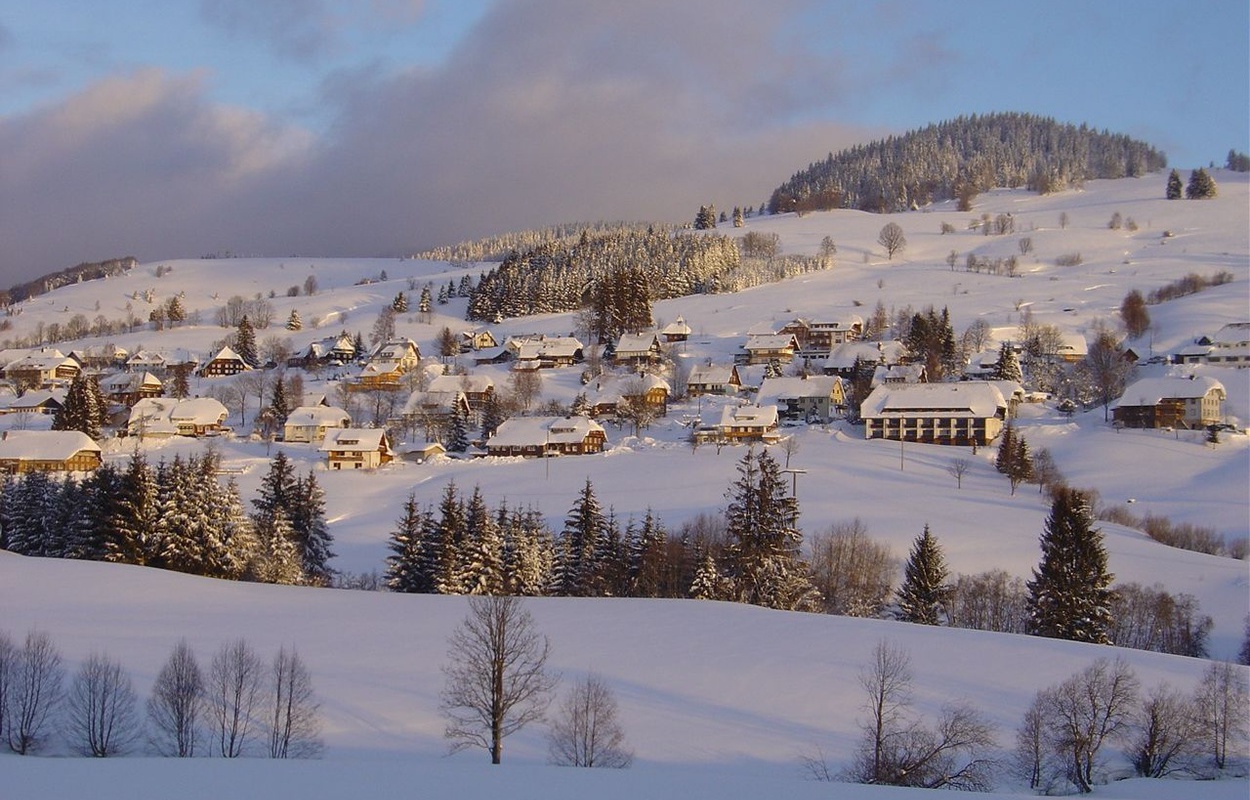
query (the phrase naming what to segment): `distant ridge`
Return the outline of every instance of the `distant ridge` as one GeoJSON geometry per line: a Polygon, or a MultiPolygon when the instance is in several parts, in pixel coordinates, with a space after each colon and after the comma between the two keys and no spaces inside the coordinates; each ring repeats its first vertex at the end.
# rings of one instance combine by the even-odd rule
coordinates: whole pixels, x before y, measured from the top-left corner
{"type": "Polygon", "coordinates": [[[32,280],[15,285],[6,290],[0,290],[0,305],[10,305],[54,290],[59,287],[120,274],[137,266],[138,261],[133,255],[99,262],[87,262],[41,276],[32,280]]]}
{"type": "Polygon", "coordinates": [[[937,201],[961,198],[966,200],[987,189],[1024,187],[1042,194],[1080,185],[1086,180],[1140,176],[1167,167],[1166,155],[1147,144],[1129,137],[1022,113],[994,113],[959,117],[898,136],[847,149],[808,166],[773,191],[768,206],[772,213],[850,208],[883,213],[899,211],[937,201]]]}

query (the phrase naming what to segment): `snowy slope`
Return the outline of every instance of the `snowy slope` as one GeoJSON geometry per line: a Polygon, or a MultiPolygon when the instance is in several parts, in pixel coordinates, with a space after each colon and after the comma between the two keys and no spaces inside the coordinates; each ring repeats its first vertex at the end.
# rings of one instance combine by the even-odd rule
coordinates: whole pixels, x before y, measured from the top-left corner
{"type": "MultiPolygon", "coordinates": [[[[1105,651],[1034,639],[682,602],[540,600],[531,605],[566,676],[597,669],[617,690],[639,764],[629,774],[586,777],[544,767],[540,734],[529,731],[508,742],[507,778],[542,796],[828,796],[829,788],[796,778],[798,754],[815,744],[845,754],[854,738],[858,701],[854,677],[874,644],[883,637],[905,644],[917,661],[923,705],[931,711],[947,698],[968,696],[1000,722],[1005,742],[1034,691],[1067,675],[1105,651]]],[[[889,308],[949,306],[957,332],[979,317],[1010,338],[1026,306],[1038,321],[1080,333],[1113,314],[1131,287],[1147,292],[1190,272],[1231,271],[1233,283],[1151,308],[1154,352],[1166,352],[1250,315],[1250,187],[1247,176],[1215,171],[1221,196],[1204,202],[1162,200],[1164,175],[1091,183],[1083,190],[1043,197],[1008,190],[981,195],[972,214],[944,206],[886,217],[849,211],[749,219],[747,229],[778,233],[784,252],[814,253],[826,234],[839,246],[833,270],[736,294],[682,298],[656,304],[661,323],[682,315],[696,332],[685,350],[689,359],[729,360],[747,331],[802,316],[869,314],[879,299],[889,308]],[[1012,256],[1022,236],[1034,239],[1017,278],[963,272],[963,255],[1012,256]],[[964,230],[974,216],[1012,212],[1016,234],[986,237],[964,230]],[[890,219],[905,227],[909,247],[890,263],[875,238],[890,219]],[[1139,224],[1136,233],[1106,227],[1115,211],[1139,224]],[[1080,267],[1055,267],[1056,255],[1077,252],[1084,258],[1080,267]],[[961,254],[954,272],[944,262],[951,249],[961,254]],[[943,221],[961,232],[941,236],[943,221]]],[[[425,780],[437,796],[494,796],[502,781],[467,754],[445,762],[436,702],[446,636],[465,611],[463,600],[228,584],[124,567],[25,560],[0,552],[0,627],[17,636],[32,624],[50,630],[72,663],[101,647],[125,661],[143,692],[176,638],[187,636],[204,658],[223,640],[245,634],[264,652],[294,642],[309,663],[326,706],[328,758],[317,765],[117,764],[2,758],[0,797],[71,797],[106,784],[127,797],[151,780],[220,796],[253,780],[300,789],[301,796],[345,796],[344,786],[376,778],[379,795],[425,780]]],[[[409,491],[432,503],[450,478],[466,489],[479,483],[489,503],[534,504],[557,529],[586,477],[622,520],[652,507],[672,529],[700,512],[719,510],[741,450],[685,445],[682,419],[719,412],[709,401],[679,405],[638,440],[610,426],[607,454],[536,462],[507,459],[398,464],[371,474],[328,473],[312,446],[284,446],[300,470],[320,469],[340,570],[381,571],[389,532],[409,491]]],[[[1000,568],[1024,577],[1035,564],[1046,505],[1033,486],[1014,495],[993,468],[993,452],[863,441],[861,428],[795,429],[802,525],[809,534],[857,516],[900,557],[926,523],[941,541],[953,573],[1000,568]],[[956,455],[974,461],[959,490],[945,468],[956,455]]],[[[168,261],[144,265],[124,277],[72,286],[22,304],[3,337],[17,337],[73,314],[146,317],[148,289],[155,303],[181,291],[202,324],[110,337],[126,348],[207,348],[227,331],[212,324],[214,309],[232,295],[273,295],[275,325],[258,335],[289,338],[295,348],[342,330],[368,332],[379,309],[410,283],[458,281],[464,270],[422,261],[292,258],[168,261]],[[285,296],[310,274],[321,287],[316,296],[285,296]],[[306,323],[299,333],[280,329],[293,307],[306,323]]],[[[1020,423],[1033,448],[1048,447],[1071,484],[1097,489],[1105,500],[1243,538],[1250,530],[1250,438],[1234,434],[1212,449],[1196,434],[1111,430],[1099,409],[1068,419],[1042,406],[1027,408],[1020,423]]],[[[1229,658],[1239,645],[1250,592],[1246,563],[1165,548],[1129,528],[1103,526],[1116,578],[1193,594],[1215,621],[1211,651],[1229,658]]],[[[219,440],[223,460],[250,499],[269,459],[263,442],[219,440]]],[[[1191,660],[1127,652],[1145,685],[1164,679],[1187,686],[1205,665],[1191,660]]],[[[453,300],[428,324],[401,317],[399,328],[430,354],[442,325],[463,326],[464,300],[453,300]]],[[[1250,423],[1250,370],[1201,369],[1228,387],[1227,415],[1250,423]]],[[[497,334],[570,332],[570,315],[549,315],[492,325],[497,334]]],[[[543,396],[569,400],[580,388],[575,369],[544,374],[543,396]]],[[[1102,788],[1107,797],[1169,796],[1167,789],[1134,783],[1102,788]]],[[[199,443],[143,443],[154,461],[198,447],[199,443]]],[[[108,458],[125,459],[133,444],[107,443],[108,458]]],[[[306,393],[329,392],[332,382],[309,378],[306,393]]],[[[845,797],[904,796],[859,788],[845,797]]],[[[1219,796],[1226,784],[1183,785],[1219,796]]],[[[1142,374],[1186,371],[1157,365],[1142,374]]],[[[0,427],[37,423],[5,417],[0,427]]]]}

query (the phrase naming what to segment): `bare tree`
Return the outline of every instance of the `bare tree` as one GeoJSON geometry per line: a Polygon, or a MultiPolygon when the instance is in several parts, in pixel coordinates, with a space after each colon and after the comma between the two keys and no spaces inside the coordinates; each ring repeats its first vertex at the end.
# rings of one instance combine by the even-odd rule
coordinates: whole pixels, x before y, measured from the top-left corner
{"type": "Polygon", "coordinates": [[[962,488],[962,479],[967,472],[970,466],[970,462],[965,458],[954,458],[949,461],[947,468],[948,473],[957,480],[957,488],[962,488]]]}
{"type": "Polygon", "coordinates": [[[271,758],[316,758],[322,753],[324,746],[321,736],[320,705],[313,690],[311,676],[296,650],[282,647],[276,656],[271,669],[271,702],[269,754],[271,758]]]}
{"type": "Polygon", "coordinates": [[[225,645],[215,654],[210,667],[206,694],[210,726],[217,754],[223,757],[234,758],[243,754],[261,698],[264,676],[263,664],[245,639],[238,639],[225,645]]]}
{"type": "Polygon", "coordinates": [[[1121,394],[1133,371],[1133,366],[1124,356],[1123,352],[1113,336],[1108,332],[1104,331],[1099,333],[1095,340],[1089,347],[1085,358],[1077,366],[1078,380],[1082,379],[1094,393],[1104,407],[1104,420],[1109,418],[1109,402],[1121,394]]]}
{"type": "Polygon", "coordinates": [[[874,651],[874,660],[860,675],[860,682],[866,694],[865,709],[868,713],[860,746],[846,776],[857,782],[904,786],[987,791],[991,788],[994,763],[987,755],[994,746],[994,731],[981,713],[967,703],[959,702],[944,706],[934,727],[930,728],[922,724],[911,711],[911,681],[910,658],[906,652],[886,642],[880,642],[874,651]]]}
{"type": "Polygon", "coordinates": [[[64,675],[61,656],[48,633],[32,629],[27,634],[23,646],[17,651],[13,666],[6,714],[8,743],[11,750],[20,755],[27,755],[38,751],[45,742],[45,727],[62,700],[62,686],[64,675]]]}
{"type": "Polygon", "coordinates": [[[1046,743],[1050,763],[1059,776],[1065,778],[1082,793],[1090,793],[1101,768],[1100,751],[1108,740],[1122,738],[1127,731],[1136,702],[1137,680],[1127,663],[1119,659],[1113,662],[1103,658],[1056,686],[1043,692],[1046,743]]]}
{"type": "Polygon", "coordinates": [[[1158,778],[1189,769],[1200,745],[1200,736],[1189,699],[1168,685],[1160,684],[1145,698],[1132,719],[1128,754],[1138,775],[1145,777],[1158,778]]]}
{"type": "Polygon", "coordinates": [[[1026,713],[1016,733],[1016,745],[1014,753],[1014,766],[1018,775],[1027,781],[1031,789],[1041,789],[1046,775],[1044,768],[1046,759],[1045,718],[1047,699],[1045,692],[1038,692],[1026,713]]]}
{"type": "Polygon", "coordinates": [[[66,698],[66,720],[69,729],[67,734],[71,747],[82,756],[107,757],[125,753],[140,739],[142,731],[137,699],[130,679],[120,664],[106,655],[93,653],[81,665],[72,682],[66,698]]]}
{"type": "Polygon", "coordinates": [[[631,766],[633,754],[626,748],[624,730],[620,722],[618,704],[609,686],[597,674],[591,673],[575,685],[566,697],[550,727],[548,738],[550,763],[562,766],[624,768],[631,766]]]}
{"type": "Polygon", "coordinates": [[[200,721],[203,710],[205,686],[203,676],[193,652],[186,640],[181,640],[157,675],[147,703],[149,726],[149,741],[153,749],[162,756],[193,757],[202,734],[200,721]]]}
{"type": "Polygon", "coordinates": [[[1247,730],[1247,718],[1250,711],[1250,692],[1247,688],[1246,670],[1227,662],[1215,662],[1209,666],[1196,692],[1194,699],[1199,736],[1206,754],[1216,768],[1222,770],[1228,765],[1230,758],[1244,753],[1247,730]]]}
{"type": "Polygon", "coordinates": [[[535,370],[522,369],[513,371],[511,375],[511,387],[513,399],[518,407],[526,411],[541,397],[542,383],[541,375],[535,370]]]}
{"type": "Polygon", "coordinates": [[[7,733],[9,720],[7,714],[13,683],[15,677],[19,655],[18,649],[6,631],[0,630],[0,740],[7,740],[7,733]]]}
{"type": "Polygon", "coordinates": [[[897,569],[897,564],[888,547],[869,538],[863,522],[857,518],[852,521],[832,525],[828,531],[814,536],[811,543],[811,560],[812,582],[821,594],[826,613],[851,616],[870,617],[878,615],[884,606],[892,589],[897,569]]]}
{"type": "Polygon", "coordinates": [[[447,720],[444,736],[450,740],[453,753],[471,747],[482,747],[491,753],[492,765],[501,763],[503,739],[543,717],[558,678],[545,671],[550,642],[538,631],[521,598],[501,596],[478,596],[469,598],[469,613],[449,639],[449,661],[443,668],[446,681],[441,697],[441,710],[447,720]]]}
{"type": "Polygon", "coordinates": [[[896,253],[901,251],[907,246],[906,238],[902,227],[896,223],[892,222],[886,224],[880,231],[877,241],[886,249],[888,257],[891,260],[896,253]]]}

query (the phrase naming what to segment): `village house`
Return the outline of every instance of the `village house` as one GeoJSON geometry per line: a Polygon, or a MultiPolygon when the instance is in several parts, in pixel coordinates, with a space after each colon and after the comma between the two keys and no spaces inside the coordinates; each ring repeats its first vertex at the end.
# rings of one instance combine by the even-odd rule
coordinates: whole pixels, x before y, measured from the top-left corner
{"type": "Polygon", "coordinates": [[[365,429],[359,428],[334,428],[326,431],[320,450],[326,454],[328,468],[332,470],[353,469],[374,469],[392,461],[394,457],[385,430],[378,428],[365,429]]]}
{"type": "Polygon", "coordinates": [[[583,357],[583,344],[574,337],[539,336],[516,337],[510,338],[504,345],[513,352],[514,369],[541,369],[569,366],[581,361],[583,357]]]}
{"type": "Polygon", "coordinates": [[[0,471],[9,473],[44,472],[77,472],[94,470],[101,465],[101,447],[81,431],[14,431],[5,431],[0,442],[0,471]]]}
{"type": "Polygon", "coordinates": [[[898,364],[889,366],[878,364],[874,369],[870,384],[873,388],[882,385],[926,383],[928,379],[926,365],[917,363],[910,364],[898,364]]]}
{"type": "Polygon", "coordinates": [[[163,382],[151,372],[126,372],[116,373],[102,377],[99,381],[101,392],[108,402],[131,407],[141,399],[162,396],[164,392],[163,382]]]}
{"type": "Polygon", "coordinates": [[[384,390],[395,391],[401,388],[401,380],[404,374],[404,370],[398,362],[377,362],[371,361],[362,367],[356,378],[348,383],[348,388],[354,391],[384,390]]]}
{"type": "Polygon", "coordinates": [[[72,349],[68,355],[78,361],[82,367],[97,370],[103,370],[123,366],[130,353],[126,349],[115,345],[110,344],[72,349]]]}
{"type": "Polygon", "coordinates": [[[661,329],[660,334],[666,343],[674,343],[687,341],[692,333],[692,331],[681,316],[678,316],[674,322],[668,324],[661,329]]]}
{"type": "Polygon", "coordinates": [[[837,320],[828,319],[822,320],[810,320],[803,318],[796,318],[777,330],[776,334],[796,336],[798,351],[808,355],[825,354],[834,346],[858,339],[862,333],[863,325],[862,319],[854,314],[845,319],[837,320]]]}
{"type": "Polygon", "coordinates": [[[439,374],[430,379],[427,389],[427,393],[435,395],[461,393],[467,402],[470,410],[477,412],[495,391],[493,379],[489,375],[475,374],[453,375],[439,374]]]}
{"type": "Polygon", "coordinates": [[[777,405],[759,405],[727,406],[723,408],[719,425],[714,430],[716,435],[720,440],[732,443],[745,442],[774,442],[780,438],[777,429],[780,422],[777,405]]]}
{"type": "Polygon", "coordinates": [[[600,423],[585,417],[574,416],[570,417],[516,417],[506,420],[486,443],[487,454],[493,456],[517,456],[572,455],[598,453],[602,451],[606,442],[606,434],[600,423]]]}
{"type": "Polygon", "coordinates": [[[312,342],[302,351],[287,361],[289,367],[307,369],[328,366],[340,366],[351,361],[355,355],[355,345],[352,337],[344,332],[338,335],[312,342]]]}
{"type": "Polygon", "coordinates": [[[17,397],[6,397],[0,412],[7,414],[30,414],[53,415],[62,408],[67,393],[67,389],[40,389],[28,391],[17,397]]]}
{"type": "Polygon", "coordinates": [[[380,344],[369,357],[369,363],[398,366],[401,374],[416,368],[419,364],[421,357],[418,345],[411,339],[402,338],[390,340],[380,344]]]}
{"type": "Polygon", "coordinates": [[[283,431],[283,440],[287,442],[312,443],[320,443],[329,429],[351,427],[351,417],[341,408],[323,405],[297,407],[288,414],[283,431]]]}
{"type": "Polygon", "coordinates": [[[596,379],[595,391],[590,400],[592,416],[599,417],[616,415],[622,403],[640,400],[649,409],[658,416],[665,416],[671,388],[666,380],[658,375],[650,374],[629,374],[627,375],[603,375],[596,379]]]}
{"type": "Polygon", "coordinates": [[[823,372],[828,375],[836,375],[849,379],[854,378],[857,364],[894,366],[905,362],[906,348],[902,342],[894,340],[880,342],[854,341],[834,346],[826,357],[823,366],[823,372]]]}
{"type": "Polygon", "coordinates": [[[704,395],[734,395],[742,390],[742,382],[736,365],[723,366],[709,365],[700,365],[692,368],[687,381],[687,394],[692,397],[704,395]]]}
{"type": "Polygon", "coordinates": [[[633,334],[625,333],[620,336],[613,349],[613,359],[615,364],[636,366],[655,362],[659,360],[662,354],[662,350],[659,337],[656,333],[650,332],[639,334],[633,334]]]}
{"type": "Polygon", "coordinates": [[[745,351],[747,364],[765,364],[775,359],[783,364],[791,362],[799,349],[798,339],[792,334],[773,334],[749,334],[743,347],[745,351]]]}
{"type": "Polygon", "coordinates": [[[954,383],[903,384],[882,385],[873,390],[862,404],[860,414],[865,424],[865,437],[948,445],[987,445],[999,435],[1010,411],[1010,406],[997,385],[987,382],[960,382],[954,383]]]}
{"type": "Polygon", "coordinates": [[[178,436],[196,437],[215,436],[225,432],[224,424],[229,412],[222,403],[214,398],[203,398],[177,399],[160,397],[139,399],[131,409],[126,425],[127,434],[141,438],[178,436]]]}
{"type": "Polygon", "coordinates": [[[833,376],[823,376],[799,377],[786,377],[766,378],[761,384],[757,398],[759,405],[776,405],[782,418],[821,422],[826,422],[846,412],[846,389],[843,379],[833,376]]]}
{"type": "Polygon", "coordinates": [[[214,356],[198,368],[198,374],[203,377],[226,376],[235,375],[252,369],[241,356],[230,347],[225,346],[214,356]]]}
{"type": "Polygon", "coordinates": [[[6,365],[4,369],[4,377],[18,386],[33,388],[53,388],[67,385],[81,372],[81,365],[74,359],[53,348],[42,348],[16,360],[6,365]]]}
{"type": "Polygon", "coordinates": [[[1140,380],[1127,387],[1112,409],[1113,419],[1117,425],[1136,428],[1198,428],[1222,422],[1223,417],[1223,402],[1226,398],[1226,390],[1221,382],[1208,376],[1148,378],[1140,380]]]}
{"type": "Polygon", "coordinates": [[[461,332],[459,337],[461,352],[470,351],[476,352],[498,347],[498,343],[490,330],[483,328],[472,328],[461,332]]]}
{"type": "Polygon", "coordinates": [[[1176,353],[1173,359],[1176,363],[1191,364],[1202,363],[1221,366],[1243,366],[1250,365],[1250,321],[1226,324],[1213,336],[1204,336],[1198,339],[1196,343],[1183,348],[1176,353]]]}
{"type": "Polygon", "coordinates": [[[1083,334],[1072,332],[1062,332],[1053,354],[1047,354],[1058,358],[1067,363],[1075,363],[1084,359],[1088,353],[1088,344],[1083,334]]]}
{"type": "Polygon", "coordinates": [[[446,448],[441,442],[425,441],[400,445],[397,449],[399,457],[405,461],[419,464],[423,464],[438,456],[447,454],[446,448]]]}

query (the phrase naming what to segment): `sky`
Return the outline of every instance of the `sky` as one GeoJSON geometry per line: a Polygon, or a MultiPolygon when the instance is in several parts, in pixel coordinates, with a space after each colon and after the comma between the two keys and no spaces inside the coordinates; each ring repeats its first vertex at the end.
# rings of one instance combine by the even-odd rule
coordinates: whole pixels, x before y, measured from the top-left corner
{"type": "Polygon", "coordinates": [[[757,206],[787,177],[830,152],[973,112],[1022,111],[1127,134],[1162,148],[1175,168],[1222,164],[1230,148],[1250,151],[1250,13],[1244,0],[1012,3],[990,1],[636,0],[597,4],[579,0],[64,0],[0,0],[0,286],[83,262],[131,254],[145,261],[210,254],[349,256],[390,256],[494,233],[571,221],[692,219],[700,204],[757,206]]]}

